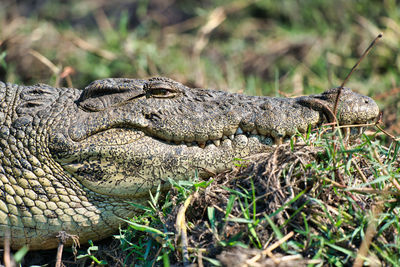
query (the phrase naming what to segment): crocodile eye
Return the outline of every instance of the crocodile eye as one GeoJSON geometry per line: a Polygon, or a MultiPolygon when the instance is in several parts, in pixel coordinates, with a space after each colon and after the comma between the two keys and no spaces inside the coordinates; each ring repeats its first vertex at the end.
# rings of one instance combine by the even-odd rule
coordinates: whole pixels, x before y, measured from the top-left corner
{"type": "Polygon", "coordinates": [[[174,86],[173,85],[163,81],[150,81],[145,87],[144,89],[146,93],[146,97],[163,98],[171,98],[176,97],[179,93],[180,91],[174,86]]]}
{"type": "Polygon", "coordinates": [[[151,89],[149,93],[154,97],[169,97],[176,93],[176,92],[173,91],[168,89],[162,88],[153,88],[155,89],[151,89]]]}

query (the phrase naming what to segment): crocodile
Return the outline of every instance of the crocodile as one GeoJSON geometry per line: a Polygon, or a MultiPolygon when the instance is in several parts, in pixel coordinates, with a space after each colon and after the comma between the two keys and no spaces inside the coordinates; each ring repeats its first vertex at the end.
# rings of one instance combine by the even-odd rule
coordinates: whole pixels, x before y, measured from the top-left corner
{"type": "MultiPolygon", "coordinates": [[[[124,218],[134,216],[138,212],[129,202],[145,203],[150,191],[158,187],[168,188],[168,179],[181,180],[197,176],[205,178],[232,168],[235,159],[266,151],[299,132],[305,132],[311,127],[316,127],[334,118],[332,112],[339,88],[330,89],[321,94],[289,98],[244,95],[214,90],[188,87],[171,79],[158,77],[146,79],[112,78],[94,81],[82,90],[73,88],[56,88],[43,84],[25,86],[0,82],[0,247],[6,232],[10,233],[11,247],[15,250],[27,244],[31,250],[55,248],[58,244],[57,236],[60,231],[79,236],[81,242],[100,239],[109,236],[116,231],[124,218]]],[[[370,98],[343,87],[341,91],[337,120],[339,124],[345,125],[365,123],[377,117],[379,112],[378,105],[370,98]]]]}

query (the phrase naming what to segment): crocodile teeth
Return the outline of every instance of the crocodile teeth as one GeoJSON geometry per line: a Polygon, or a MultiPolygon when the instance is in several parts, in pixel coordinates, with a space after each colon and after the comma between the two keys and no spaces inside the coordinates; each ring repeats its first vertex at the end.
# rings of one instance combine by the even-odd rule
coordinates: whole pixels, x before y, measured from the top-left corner
{"type": "Polygon", "coordinates": [[[233,140],[234,139],[234,135],[230,135],[228,136],[230,140],[233,140]]]}
{"type": "Polygon", "coordinates": [[[254,128],[251,132],[251,134],[256,135],[258,134],[257,130],[255,129],[254,128]]]}
{"type": "Polygon", "coordinates": [[[203,142],[199,143],[201,142],[198,143],[199,147],[204,148],[205,148],[206,144],[206,143],[203,142]]]}
{"type": "Polygon", "coordinates": [[[220,145],[220,140],[213,140],[214,145],[217,147],[221,146],[220,145]]]}
{"type": "Polygon", "coordinates": [[[243,134],[243,131],[239,126],[238,129],[237,129],[235,134],[238,135],[243,134]]]}
{"type": "Polygon", "coordinates": [[[223,135],[222,140],[224,140],[228,138],[226,135],[223,135]]]}

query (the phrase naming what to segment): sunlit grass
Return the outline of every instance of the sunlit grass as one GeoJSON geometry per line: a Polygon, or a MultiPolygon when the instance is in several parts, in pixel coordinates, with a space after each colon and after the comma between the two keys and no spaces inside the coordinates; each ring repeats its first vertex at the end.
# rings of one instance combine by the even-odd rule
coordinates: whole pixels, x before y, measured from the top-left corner
{"type": "MultiPolygon", "coordinates": [[[[365,136],[359,144],[350,148],[341,138],[333,140],[319,137],[312,133],[309,137],[318,152],[317,160],[303,163],[289,162],[279,177],[286,195],[286,199],[279,208],[270,211],[264,210],[265,200],[272,191],[263,196],[255,188],[252,176],[227,177],[219,181],[200,182],[196,179],[183,182],[172,182],[175,189],[173,204],[169,193],[162,206],[167,208],[157,209],[157,198],[153,198],[149,203],[150,208],[143,208],[147,212],[132,221],[147,223],[141,227],[129,226],[135,234],[148,232],[147,227],[154,227],[160,231],[171,234],[167,239],[163,233],[163,240],[152,235],[139,235],[142,240],[147,240],[146,247],[141,247],[143,252],[151,245],[154,253],[159,248],[172,262],[182,260],[181,240],[170,214],[176,214],[187,198],[196,196],[197,200],[189,206],[186,212],[190,214],[186,220],[188,229],[188,240],[186,244],[189,254],[188,261],[195,263],[205,258],[212,265],[223,264],[215,256],[222,250],[235,247],[260,249],[260,255],[256,262],[261,264],[266,256],[283,254],[296,255],[303,261],[335,265],[351,264],[359,257],[369,264],[375,264],[380,261],[395,265],[400,264],[399,241],[398,234],[400,230],[398,199],[399,192],[392,186],[392,179],[399,179],[398,171],[399,163],[398,157],[399,143],[393,143],[391,147],[387,148],[365,136]],[[202,197],[213,196],[217,191],[222,200],[208,206],[197,206],[205,201],[202,197]],[[359,250],[368,235],[373,235],[365,255],[361,255],[359,250]],[[199,229],[212,243],[198,241],[199,229]],[[288,239],[272,249],[268,249],[275,243],[284,238],[288,239]],[[284,182],[293,179],[293,184],[289,185],[284,182]],[[309,184],[305,189],[303,183],[309,184]],[[231,229],[236,229],[233,235],[231,229]]],[[[162,262],[163,256],[146,254],[146,260],[133,244],[130,249],[143,258],[143,262],[162,262]]],[[[237,165],[245,168],[249,163],[243,162],[237,165]]],[[[266,175],[263,179],[270,177],[266,175]]]]}

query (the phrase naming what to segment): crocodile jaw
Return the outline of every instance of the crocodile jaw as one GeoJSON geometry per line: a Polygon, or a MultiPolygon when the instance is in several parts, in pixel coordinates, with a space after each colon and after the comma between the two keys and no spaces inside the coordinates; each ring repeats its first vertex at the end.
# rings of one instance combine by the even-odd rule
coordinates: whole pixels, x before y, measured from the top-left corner
{"type": "Polygon", "coordinates": [[[193,179],[197,173],[200,177],[208,177],[212,175],[233,168],[234,158],[242,158],[257,153],[270,150],[269,140],[257,135],[238,134],[231,139],[222,140],[218,147],[213,143],[209,143],[203,148],[195,145],[189,147],[185,144],[177,145],[141,134],[135,131],[139,137],[124,144],[95,145],[91,142],[97,138],[89,138],[70,151],[70,155],[59,155],[59,162],[65,170],[75,176],[83,185],[91,190],[101,194],[122,197],[139,197],[161,184],[165,184],[169,178],[176,180],[193,179]]]}

